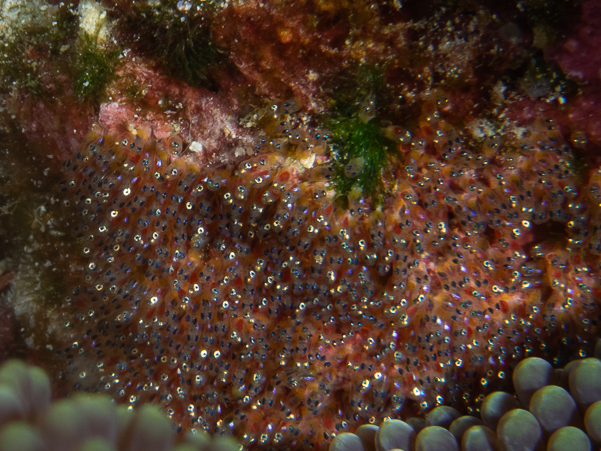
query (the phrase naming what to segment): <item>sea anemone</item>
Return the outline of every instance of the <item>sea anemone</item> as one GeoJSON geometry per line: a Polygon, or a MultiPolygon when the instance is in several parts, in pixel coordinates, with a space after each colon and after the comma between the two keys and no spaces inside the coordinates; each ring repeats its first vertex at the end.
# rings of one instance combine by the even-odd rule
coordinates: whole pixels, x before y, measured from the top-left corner
{"type": "Polygon", "coordinates": [[[5,451],[128,451],[142,450],[163,451],[238,451],[239,445],[229,437],[211,438],[205,434],[177,436],[168,418],[156,407],[146,405],[133,410],[121,405],[117,405],[106,396],[93,394],[76,394],[70,398],[51,401],[50,379],[42,369],[28,365],[18,360],[9,360],[0,367],[0,450],[5,451]]]}
{"type": "Polygon", "coordinates": [[[596,358],[591,358],[573,361],[563,369],[554,369],[550,363],[540,358],[528,358],[519,363],[513,374],[513,383],[517,390],[516,395],[500,391],[494,392],[485,397],[481,409],[481,419],[474,416],[463,416],[456,410],[447,406],[439,406],[427,414],[425,419],[411,418],[405,422],[398,420],[387,420],[379,426],[371,425],[360,426],[355,433],[342,433],[335,437],[330,446],[330,451],[346,450],[351,451],[387,450],[396,449],[461,451],[539,449],[543,446],[548,450],[558,451],[567,449],[590,450],[601,443],[601,385],[599,377],[601,373],[601,361],[596,358]]]}
{"type": "MultiPolygon", "coordinates": [[[[519,364],[513,376],[515,386],[519,388],[516,397],[504,392],[493,392],[484,399],[480,419],[474,416],[463,416],[455,409],[445,406],[436,407],[424,418],[410,418],[406,421],[388,420],[378,426],[368,424],[360,426],[354,433],[343,432],[335,437],[329,447],[330,451],[361,451],[403,449],[427,451],[444,449],[451,451],[535,449],[544,443],[548,450],[589,450],[601,443],[601,361],[595,358],[574,361],[564,368],[554,370],[548,362],[537,358],[527,358],[519,364]]],[[[11,360],[0,366],[0,448],[4,451],[104,450],[127,451],[133,450],[218,451],[238,451],[239,445],[229,437],[211,438],[205,433],[176,436],[170,421],[157,408],[147,405],[134,409],[113,403],[108,396],[76,393],[73,397],[52,402],[49,377],[40,368],[29,366],[18,360],[11,360]]]]}

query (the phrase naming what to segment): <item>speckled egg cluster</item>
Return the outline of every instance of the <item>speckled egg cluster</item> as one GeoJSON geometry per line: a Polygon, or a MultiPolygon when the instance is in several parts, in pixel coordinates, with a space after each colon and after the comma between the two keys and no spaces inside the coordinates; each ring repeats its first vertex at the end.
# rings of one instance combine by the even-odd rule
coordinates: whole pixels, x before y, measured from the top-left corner
{"type": "Polygon", "coordinates": [[[234,164],[203,168],[176,134],[159,142],[150,136],[105,131],[89,134],[76,157],[64,164],[63,204],[78,250],[66,282],[72,293],[60,309],[61,357],[68,361],[63,375],[77,388],[104,392],[129,405],[151,402],[161,405],[180,428],[234,434],[247,446],[324,448],[333,434],[353,430],[357,425],[448,404],[477,413],[486,392],[507,387],[506,375],[518,361],[532,354],[557,358],[557,363],[590,351],[597,330],[599,284],[592,269],[598,270],[601,239],[599,204],[601,174],[596,168],[584,177],[575,163],[571,148],[551,122],[540,120],[520,136],[492,133],[479,141],[465,129],[442,120],[438,104],[425,112],[411,133],[394,127],[386,132],[397,139],[398,157],[385,184],[382,204],[376,207],[355,190],[348,195],[348,208],[341,207],[332,188],[327,133],[301,124],[267,127],[268,135],[250,152],[238,153],[234,164]]]}

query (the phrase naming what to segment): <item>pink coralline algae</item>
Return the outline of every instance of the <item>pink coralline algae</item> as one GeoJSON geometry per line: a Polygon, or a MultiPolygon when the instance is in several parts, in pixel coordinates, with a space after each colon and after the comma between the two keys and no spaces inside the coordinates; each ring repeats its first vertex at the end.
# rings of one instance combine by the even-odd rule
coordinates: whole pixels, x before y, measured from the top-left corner
{"type": "Polygon", "coordinates": [[[599,55],[598,48],[601,43],[601,2],[592,0],[583,3],[582,20],[575,28],[556,48],[550,51],[550,58],[558,63],[567,76],[581,83],[584,95],[579,97],[569,109],[570,121],[581,124],[581,130],[597,143],[601,141],[601,121],[599,117],[601,98],[599,91],[601,87],[601,55],[599,55]]]}
{"type": "Polygon", "coordinates": [[[596,50],[601,38],[601,2],[593,0],[583,3],[582,20],[575,28],[574,32],[570,34],[566,37],[552,54],[552,58],[557,61],[568,76],[589,83],[599,83],[601,62],[601,58],[596,50]]]}

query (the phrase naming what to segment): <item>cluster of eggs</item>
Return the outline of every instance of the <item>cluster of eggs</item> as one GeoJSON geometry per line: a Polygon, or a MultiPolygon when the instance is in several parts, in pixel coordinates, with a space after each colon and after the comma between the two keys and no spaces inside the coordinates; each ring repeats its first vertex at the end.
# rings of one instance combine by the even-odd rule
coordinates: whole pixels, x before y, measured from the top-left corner
{"type": "Polygon", "coordinates": [[[395,449],[426,451],[430,450],[447,451],[475,451],[528,450],[546,449],[550,451],[590,451],[601,444],[601,360],[593,358],[572,361],[564,368],[554,370],[551,364],[543,359],[530,357],[520,362],[512,375],[517,397],[502,391],[492,392],[483,400],[479,419],[475,416],[462,416],[457,410],[447,406],[436,407],[424,418],[410,418],[405,422],[398,420],[387,420],[379,426],[371,425],[360,426],[355,433],[341,433],[330,444],[330,451],[387,451],[395,449]]]}
{"type": "Polygon", "coordinates": [[[66,282],[73,289],[55,319],[60,323],[61,357],[67,359],[64,374],[77,388],[108,393],[120,402],[133,406],[149,402],[160,404],[180,428],[236,435],[246,446],[319,448],[334,436],[362,424],[400,415],[403,408],[424,411],[448,402],[476,412],[486,393],[507,386],[506,373],[516,362],[532,354],[562,358],[587,354],[596,330],[601,223],[599,216],[600,172],[583,182],[574,168],[571,149],[550,122],[541,121],[519,140],[493,134],[479,144],[428,109],[412,134],[393,126],[385,132],[396,139],[402,163],[389,168],[395,179],[386,183],[383,204],[377,208],[356,189],[348,194],[348,209],[338,206],[332,187],[327,135],[294,118],[298,108],[293,105],[264,127],[267,134],[251,155],[241,152],[234,167],[201,167],[176,135],[160,141],[135,134],[90,133],[76,157],[64,164],[63,204],[79,249],[66,282]]]}

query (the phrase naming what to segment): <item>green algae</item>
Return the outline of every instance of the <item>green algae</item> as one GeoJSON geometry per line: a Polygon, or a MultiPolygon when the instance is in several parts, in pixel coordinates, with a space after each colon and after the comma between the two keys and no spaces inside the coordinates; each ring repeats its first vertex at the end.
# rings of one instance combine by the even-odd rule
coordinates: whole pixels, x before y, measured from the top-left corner
{"type": "Polygon", "coordinates": [[[357,117],[349,117],[328,122],[328,126],[332,133],[334,180],[334,184],[338,196],[344,198],[356,187],[360,188],[364,196],[370,198],[376,204],[381,204],[384,185],[383,180],[390,166],[390,161],[395,148],[395,143],[385,136],[377,120],[366,122],[357,117]],[[353,165],[358,167],[355,175],[353,165]]]}
{"type": "Polygon", "coordinates": [[[77,44],[77,51],[75,59],[75,64],[73,72],[73,80],[74,92],[78,99],[83,102],[88,101],[94,103],[100,102],[105,94],[108,86],[115,78],[115,67],[117,63],[119,54],[118,49],[110,47],[106,48],[98,43],[98,37],[84,32],[80,35],[77,44]]]}
{"type": "Polygon", "coordinates": [[[132,46],[138,53],[155,61],[165,73],[178,79],[193,87],[201,86],[216,89],[217,83],[212,74],[212,70],[216,65],[227,61],[227,56],[212,40],[211,25],[216,9],[215,1],[193,1],[183,2],[175,0],[169,0],[159,4],[143,1],[131,3],[122,13],[117,23],[118,32],[125,43],[132,46]]]}
{"type": "Polygon", "coordinates": [[[361,65],[352,65],[336,77],[334,81],[335,85],[331,89],[331,99],[328,106],[334,117],[350,117],[357,114],[359,104],[370,98],[377,97],[378,101],[376,105],[376,109],[381,109],[383,104],[382,99],[386,96],[386,92],[384,76],[385,66],[377,64],[371,65],[363,64],[361,65]]]}
{"type": "Polygon", "coordinates": [[[143,99],[145,94],[143,88],[139,82],[131,75],[120,78],[121,86],[121,91],[125,98],[128,103],[139,103],[143,99]]]}
{"type": "Polygon", "coordinates": [[[4,89],[18,89],[38,98],[48,98],[52,96],[59,82],[57,75],[66,64],[66,51],[76,39],[78,24],[76,15],[69,7],[62,5],[52,14],[44,15],[16,28],[10,36],[0,36],[0,42],[5,42],[0,57],[0,75],[4,89]]]}
{"type": "Polygon", "coordinates": [[[98,36],[79,31],[79,19],[76,13],[66,5],[61,4],[57,9],[15,29],[12,35],[5,38],[4,50],[0,59],[0,75],[5,89],[14,89],[44,101],[52,101],[56,97],[72,91],[77,101],[98,104],[105,94],[108,86],[115,78],[115,67],[118,61],[119,52],[116,48],[99,44],[98,36]]]}
{"type": "Polygon", "coordinates": [[[337,85],[333,90],[330,105],[331,114],[325,119],[325,124],[332,134],[332,163],[334,171],[334,184],[339,200],[345,203],[348,194],[355,188],[359,188],[365,198],[370,198],[375,205],[383,201],[384,180],[390,169],[391,159],[397,156],[395,143],[384,135],[381,112],[386,103],[387,95],[384,79],[385,68],[381,65],[360,65],[352,68],[337,77],[337,85]],[[374,110],[366,117],[363,110],[367,106],[374,110]]]}

